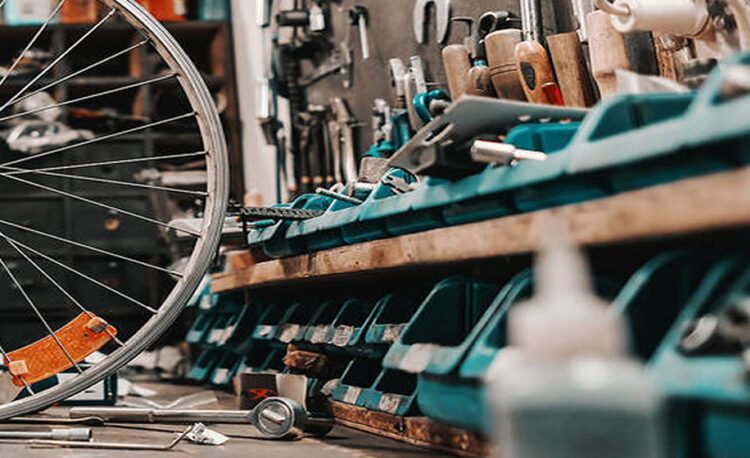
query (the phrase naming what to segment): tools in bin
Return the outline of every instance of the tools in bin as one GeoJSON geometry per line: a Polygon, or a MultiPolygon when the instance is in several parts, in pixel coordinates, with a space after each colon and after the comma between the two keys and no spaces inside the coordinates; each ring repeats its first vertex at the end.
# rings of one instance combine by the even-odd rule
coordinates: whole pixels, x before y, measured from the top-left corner
{"type": "MultiPolygon", "coordinates": [[[[342,74],[344,89],[354,90],[354,46],[361,46],[361,60],[371,58],[373,37],[368,36],[370,25],[379,21],[374,12],[357,3],[339,7],[340,20],[337,35],[327,21],[331,11],[328,0],[307,0],[302,11],[284,13],[279,22],[295,28],[298,42],[289,54],[298,62],[280,66],[286,69],[282,93],[291,97],[295,125],[286,141],[293,157],[297,181],[295,197],[303,193],[337,194],[340,189],[357,182],[359,159],[363,157],[392,157],[417,132],[433,121],[464,96],[479,96],[536,104],[586,108],[617,93],[617,71],[631,69],[639,49],[623,35],[640,30],[655,31],[654,39],[675,61],[671,74],[681,82],[697,88],[717,61],[697,57],[701,52],[691,45],[693,40],[704,40],[715,25],[702,2],[690,0],[654,0],[647,5],[633,0],[572,0],[559,11],[559,5],[554,5],[556,16],[561,11],[572,16],[546,25],[547,4],[543,10],[541,0],[519,0],[520,17],[506,10],[486,11],[473,17],[451,15],[458,6],[450,0],[415,0],[412,12],[413,39],[423,47],[440,47],[445,81],[428,82],[426,74],[433,62],[417,56],[392,56],[385,67],[394,89],[391,103],[383,95],[372,101],[372,143],[359,150],[356,144],[357,117],[363,120],[362,103],[349,105],[342,95],[329,96],[328,106],[307,105],[303,95],[309,87],[332,75],[342,74]],[[309,45],[317,40],[326,42],[327,57],[308,57],[317,47],[309,45]],[[462,38],[461,42],[441,45],[448,39],[451,23],[462,38]],[[302,59],[312,61],[314,70],[304,75],[299,64],[302,59]],[[296,75],[297,83],[288,84],[296,75]]],[[[467,143],[450,147],[462,150],[461,156],[477,163],[490,160],[467,143]]],[[[456,174],[461,175],[477,168],[473,165],[456,174]]]]}
{"type": "Polygon", "coordinates": [[[555,78],[549,56],[542,42],[544,39],[541,0],[521,0],[522,15],[522,29],[524,41],[515,45],[514,54],[516,65],[516,71],[527,99],[530,103],[536,103],[558,105],[564,105],[560,91],[555,78]]]}

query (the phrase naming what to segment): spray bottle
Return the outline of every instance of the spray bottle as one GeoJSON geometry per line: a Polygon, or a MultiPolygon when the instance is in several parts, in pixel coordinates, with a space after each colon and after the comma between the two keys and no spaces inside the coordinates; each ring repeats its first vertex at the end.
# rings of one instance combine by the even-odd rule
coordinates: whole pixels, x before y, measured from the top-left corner
{"type": "Polygon", "coordinates": [[[527,302],[512,309],[509,316],[509,347],[501,351],[493,367],[491,390],[498,455],[504,458],[550,458],[554,457],[599,458],[659,458],[664,456],[663,397],[642,364],[627,355],[624,319],[610,311],[607,304],[594,295],[584,259],[581,254],[568,244],[563,230],[545,223],[545,246],[537,260],[535,295],[527,302]]]}

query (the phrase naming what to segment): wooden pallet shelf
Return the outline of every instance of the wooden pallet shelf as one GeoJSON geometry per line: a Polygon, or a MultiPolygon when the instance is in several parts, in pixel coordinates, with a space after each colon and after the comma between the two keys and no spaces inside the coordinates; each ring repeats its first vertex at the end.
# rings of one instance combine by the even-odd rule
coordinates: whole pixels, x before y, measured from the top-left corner
{"type": "Polygon", "coordinates": [[[463,262],[474,259],[486,259],[532,252],[537,246],[533,223],[542,215],[551,215],[566,221],[575,242],[582,245],[596,245],[750,225],[750,167],[735,171],[687,179],[669,184],[625,193],[599,200],[482,222],[450,227],[388,239],[347,246],[312,254],[263,262],[213,276],[212,291],[218,293],[316,278],[328,278],[366,272],[377,273],[396,269],[463,262]]]}
{"type": "Polygon", "coordinates": [[[336,422],[345,426],[414,445],[466,457],[475,457],[488,456],[490,447],[488,441],[479,435],[451,427],[437,424],[424,417],[400,417],[330,400],[329,405],[336,422]]]}

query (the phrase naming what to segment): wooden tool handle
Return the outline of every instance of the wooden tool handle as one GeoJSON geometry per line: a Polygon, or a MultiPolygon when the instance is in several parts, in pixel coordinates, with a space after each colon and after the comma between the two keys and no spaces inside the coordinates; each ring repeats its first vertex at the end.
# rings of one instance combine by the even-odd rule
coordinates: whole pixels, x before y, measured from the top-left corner
{"type": "Polygon", "coordinates": [[[615,30],[611,23],[610,15],[602,11],[595,11],[587,15],[587,23],[589,30],[589,44],[591,57],[592,73],[603,98],[616,93],[616,82],[615,69],[630,69],[628,55],[623,35],[615,30]]]}
{"type": "Polygon", "coordinates": [[[549,59],[547,52],[541,44],[535,41],[524,41],[516,45],[514,53],[517,74],[521,85],[528,101],[532,103],[544,104],[549,102],[548,98],[542,87],[548,84],[555,83],[555,77],[549,59]]]}
{"type": "Polygon", "coordinates": [[[474,65],[471,69],[468,74],[470,85],[470,87],[467,93],[471,95],[480,96],[487,96],[491,97],[494,96],[494,89],[491,80],[489,67],[485,65],[474,65]]]}
{"type": "Polygon", "coordinates": [[[442,52],[443,62],[448,82],[451,98],[455,101],[462,95],[467,93],[470,89],[471,83],[469,79],[469,72],[471,69],[471,63],[468,49],[465,45],[454,44],[444,48],[442,52]]]}
{"type": "Polygon", "coordinates": [[[549,51],[566,107],[590,107],[596,103],[596,97],[592,86],[589,72],[578,33],[573,32],[547,36],[547,42],[549,51]]]}
{"type": "Polygon", "coordinates": [[[522,41],[521,31],[516,29],[507,29],[494,32],[488,35],[485,39],[485,44],[491,80],[498,97],[513,100],[518,100],[525,101],[526,97],[517,75],[514,54],[515,46],[522,41]]]}

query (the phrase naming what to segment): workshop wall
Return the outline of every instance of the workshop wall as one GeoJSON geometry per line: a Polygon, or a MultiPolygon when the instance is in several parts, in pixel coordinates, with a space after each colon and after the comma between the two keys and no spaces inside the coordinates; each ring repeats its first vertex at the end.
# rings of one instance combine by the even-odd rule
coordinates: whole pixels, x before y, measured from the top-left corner
{"type": "MultiPolygon", "coordinates": [[[[413,24],[414,0],[343,0],[331,6],[332,42],[338,45],[345,40],[349,26],[348,10],[355,5],[365,6],[369,13],[369,25],[368,30],[371,58],[363,61],[358,28],[351,25],[351,44],[354,54],[354,68],[353,85],[349,90],[343,87],[343,76],[333,75],[308,88],[307,94],[309,103],[328,105],[332,96],[345,97],[354,116],[362,125],[357,131],[358,151],[366,150],[372,142],[372,133],[369,127],[373,100],[379,97],[387,100],[391,106],[395,103],[388,66],[388,60],[395,57],[407,62],[411,56],[418,55],[424,60],[427,80],[447,89],[441,54],[441,50],[446,44],[459,43],[466,35],[466,27],[462,24],[452,24],[445,45],[436,41],[434,7],[428,18],[425,44],[416,43],[413,24]]],[[[452,17],[467,16],[476,19],[485,12],[495,10],[508,10],[516,14],[521,14],[518,0],[452,0],[452,17]]],[[[545,14],[545,27],[554,32],[557,28],[551,2],[544,2],[545,14]]]]}
{"type": "MultiPolygon", "coordinates": [[[[317,35],[312,46],[301,54],[302,80],[330,65],[329,59],[347,41],[353,53],[352,86],[346,89],[343,82],[350,78],[335,71],[303,89],[307,105],[330,106],[332,97],[340,97],[345,100],[355,120],[355,151],[360,155],[372,145],[371,117],[374,99],[385,99],[392,106],[396,105],[388,63],[390,58],[398,58],[407,63],[411,56],[420,56],[424,62],[427,81],[434,89],[447,87],[441,52],[446,45],[460,43],[468,34],[466,24],[450,24],[448,36],[443,44],[436,41],[436,20],[434,6],[428,7],[426,40],[423,45],[416,42],[413,21],[414,0],[330,0],[321,2],[327,11],[325,30],[317,35]],[[352,24],[349,13],[354,5],[367,8],[370,58],[363,61],[359,28],[352,24]]],[[[275,61],[277,70],[284,66],[279,63],[276,43],[282,45],[303,38],[306,31],[289,27],[277,27],[275,19],[279,12],[307,8],[313,4],[311,0],[277,0],[271,2],[270,27],[260,28],[256,23],[258,1],[233,0],[238,69],[242,77],[238,84],[245,139],[246,189],[251,192],[254,204],[283,203],[292,197],[285,192],[287,183],[277,184],[277,152],[268,143],[258,119],[263,117],[259,107],[265,103],[258,98],[260,93],[270,91],[259,86],[259,81],[273,80],[275,61]]],[[[545,35],[576,30],[578,26],[570,2],[542,1],[545,35]]],[[[507,10],[520,16],[520,2],[516,0],[452,0],[452,17],[470,17],[476,20],[487,11],[507,10]]],[[[630,67],[642,74],[657,74],[657,68],[652,51],[653,46],[650,33],[631,34],[626,39],[632,60],[630,67]]],[[[292,136],[287,100],[279,96],[276,114],[283,125],[287,140],[292,136]]]]}

